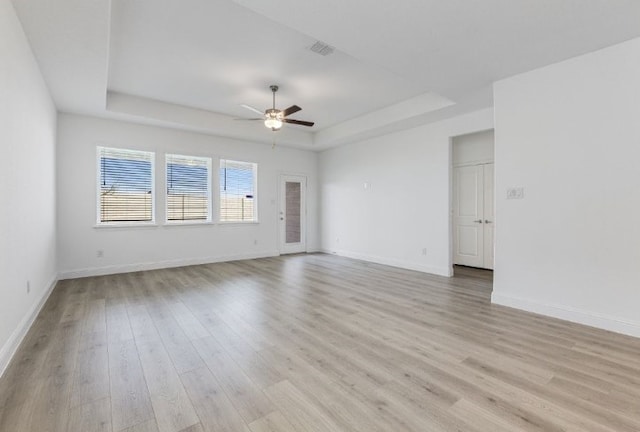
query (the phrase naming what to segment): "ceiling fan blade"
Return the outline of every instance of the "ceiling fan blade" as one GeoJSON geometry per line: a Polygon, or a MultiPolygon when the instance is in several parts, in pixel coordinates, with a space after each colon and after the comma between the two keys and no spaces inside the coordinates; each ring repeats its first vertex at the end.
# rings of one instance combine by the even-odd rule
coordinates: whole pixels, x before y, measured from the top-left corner
{"type": "Polygon", "coordinates": [[[310,127],[313,126],[314,126],[314,122],[305,121],[301,120],[290,119],[284,118],[282,121],[286,123],[301,125],[310,127]]]}
{"type": "Polygon", "coordinates": [[[284,110],[282,112],[283,117],[286,117],[303,109],[296,105],[292,105],[284,110]]]}
{"type": "Polygon", "coordinates": [[[243,104],[239,105],[258,114],[263,115],[264,115],[264,112],[257,109],[249,105],[243,104]]]}

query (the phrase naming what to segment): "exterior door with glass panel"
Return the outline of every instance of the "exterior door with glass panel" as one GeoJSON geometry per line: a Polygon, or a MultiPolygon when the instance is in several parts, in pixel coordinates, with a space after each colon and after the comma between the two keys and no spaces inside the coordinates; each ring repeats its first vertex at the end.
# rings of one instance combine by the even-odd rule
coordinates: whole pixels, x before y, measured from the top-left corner
{"type": "Polygon", "coordinates": [[[278,217],[280,238],[280,253],[283,254],[306,252],[306,177],[302,176],[286,175],[282,175],[280,182],[280,205],[278,217]]]}

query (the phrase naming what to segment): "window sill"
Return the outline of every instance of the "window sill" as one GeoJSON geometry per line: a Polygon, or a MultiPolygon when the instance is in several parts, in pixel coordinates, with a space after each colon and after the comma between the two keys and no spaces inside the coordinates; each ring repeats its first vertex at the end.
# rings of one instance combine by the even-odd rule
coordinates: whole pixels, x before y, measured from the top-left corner
{"type": "Polygon", "coordinates": [[[167,227],[174,227],[195,226],[202,226],[215,225],[215,223],[211,221],[168,221],[162,226],[167,227]]]}
{"type": "Polygon", "coordinates": [[[95,229],[139,229],[137,228],[147,229],[163,227],[177,227],[212,226],[216,225],[227,226],[259,225],[260,221],[220,221],[216,222],[210,221],[188,221],[186,222],[165,222],[164,224],[150,223],[106,223],[96,224],[92,227],[95,229]]]}
{"type": "Polygon", "coordinates": [[[153,222],[148,223],[101,223],[94,225],[94,229],[112,229],[123,228],[127,229],[136,228],[156,228],[160,226],[153,222]]]}
{"type": "Polygon", "coordinates": [[[228,226],[239,225],[258,225],[259,221],[255,220],[257,221],[222,221],[216,222],[220,225],[228,226]]]}

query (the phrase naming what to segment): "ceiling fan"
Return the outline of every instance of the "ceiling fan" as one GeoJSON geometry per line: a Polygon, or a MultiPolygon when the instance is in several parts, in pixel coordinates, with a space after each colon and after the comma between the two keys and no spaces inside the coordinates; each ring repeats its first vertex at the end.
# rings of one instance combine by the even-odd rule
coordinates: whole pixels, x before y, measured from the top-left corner
{"type": "Polygon", "coordinates": [[[279,88],[277,85],[271,85],[270,87],[273,97],[273,103],[272,108],[267,109],[263,112],[251,106],[243,104],[241,106],[263,116],[259,118],[245,119],[238,119],[241,120],[263,120],[266,127],[273,131],[277,131],[282,127],[283,123],[287,123],[300,125],[310,127],[314,126],[314,122],[292,119],[288,118],[288,116],[302,110],[298,105],[293,105],[283,110],[276,109],[275,104],[275,95],[279,88]]]}

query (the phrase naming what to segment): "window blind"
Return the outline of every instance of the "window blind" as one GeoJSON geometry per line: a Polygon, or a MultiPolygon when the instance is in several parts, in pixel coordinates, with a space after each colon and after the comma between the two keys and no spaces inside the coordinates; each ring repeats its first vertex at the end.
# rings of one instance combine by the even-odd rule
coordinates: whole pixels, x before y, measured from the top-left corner
{"type": "Polygon", "coordinates": [[[234,221],[238,222],[243,221],[257,221],[255,186],[255,182],[257,169],[257,164],[252,163],[228,160],[221,159],[220,162],[219,180],[220,190],[220,221],[234,221]]]}
{"type": "Polygon", "coordinates": [[[100,182],[99,189],[99,222],[103,223],[116,222],[153,222],[153,163],[154,153],[148,152],[98,147],[98,165],[100,182]]]}
{"type": "Polygon", "coordinates": [[[211,159],[167,154],[166,159],[167,205],[167,221],[210,221],[210,173],[211,159]]]}

